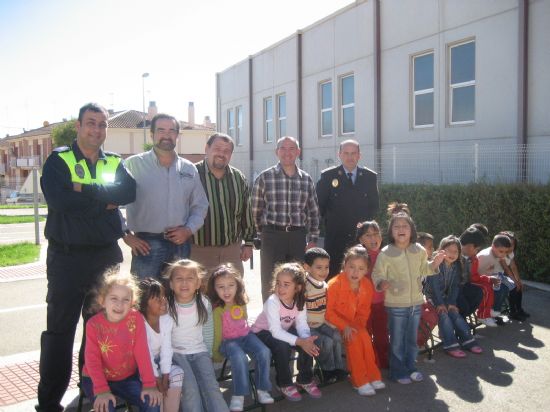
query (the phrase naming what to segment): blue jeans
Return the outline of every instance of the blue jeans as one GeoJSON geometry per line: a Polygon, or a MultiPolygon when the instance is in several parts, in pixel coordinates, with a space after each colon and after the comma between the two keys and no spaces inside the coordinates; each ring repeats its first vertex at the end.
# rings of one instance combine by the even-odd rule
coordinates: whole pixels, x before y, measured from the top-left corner
{"type": "Polygon", "coordinates": [[[142,239],[148,242],[151,248],[149,254],[144,256],[142,255],[132,256],[131,269],[131,273],[135,275],[140,279],[148,277],[159,278],[165,265],[181,259],[188,258],[190,254],[190,245],[188,241],[181,245],[177,245],[159,236],[148,236],[140,235],[142,239]]]}
{"type": "Polygon", "coordinates": [[[388,318],[388,328],[390,336],[389,378],[395,380],[408,377],[416,370],[416,359],[418,351],[417,342],[417,332],[421,315],[421,305],[407,307],[386,307],[388,318]]]}
{"type": "Polygon", "coordinates": [[[185,354],[174,353],[173,361],[183,369],[184,373],[181,407],[185,412],[229,412],[228,407],[221,393],[215,374],[211,359],[207,352],[200,352],[200,353],[184,355],[185,354]]]}
{"type": "MultiPolygon", "coordinates": [[[[119,381],[107,381],[112,394],[123,399],[132,405],[138,406],[140,412],[160,412],[160,406],[149,406],[149,397],[146,395],[146,402],[144,402],[140,399],[142,388],[142,384],[137,373],[127,378],[119,381]]],[[[87,396],[93,403],[96,397],[93,392],[93,384],[91,378],[83,375],[82,380],[82,388],[87,396]]],[[[111,402],[109,402],[109,412],[115,412],[115,405],[111,402]]]]}
{"type": "Polygon", "coordinates": [[[438,315],[438,326],[440,335],[443,341],[443,348],[446,350],[450,350],[458,348],[459,344],[468,349],[473,346],[478,345],[471,334],[470,328],[462,316],[457,312],[449,311],[446,313],[442,313],[438,315]]]}
{"type": "Polygon", "coordinates": [[[502,310],[502,306],[506,298],[508,297],[510,289],[502,282],[500,286],[499,290],[494,290],[494,299],[493,310],[501,312],[500,311],[502,310]]]}
{"type": "Polygon", "coordinates": [[[271,352],[259,339],[254,333],[249,332],[248,335],[233,339],[228,339],[223,341],[220,347],[220,353],[230,360],[231,368],[233,391],[233,395],[238,396],[245,396],[250,394],[249,369],[247,354],[255,361],[255,381],[257,389],[267,391],[271,390],[270,374],[271,352]]]}
{"type": "Polygon", "coordinates": [[[342,339],[338,330],[329,326],[326,323],[317,328],[310,328],[311,336],[318,336],[314,343],[321,349],[317,359],[322,370],[333,371],[336,369],[342,370],[346,370],[345,362],[343,359],[343,354],[342,339]]]}

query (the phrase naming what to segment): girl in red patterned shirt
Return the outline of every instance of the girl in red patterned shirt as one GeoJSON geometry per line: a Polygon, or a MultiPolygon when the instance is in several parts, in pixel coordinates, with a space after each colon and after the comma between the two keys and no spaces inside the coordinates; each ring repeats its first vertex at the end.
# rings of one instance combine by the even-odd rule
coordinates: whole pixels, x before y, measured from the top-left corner
{"type": "Polygon", "coordinates": [[[97,303],[101,307],[101,311],[88,320],[86,327],[85,361],[82,373],[82,387],[89,399],[93,400],[93,407],[96,412],[114,411],[117,396],[139,407],[139,412],[159,412],[162,396],[156,388],[156,381],[153,372],[147,342],[146,331],[143,318],[139,312],[132,307],[138,298],[138,289],[134,278],[128,274],[106,274],[98,293],[97,303]]]}

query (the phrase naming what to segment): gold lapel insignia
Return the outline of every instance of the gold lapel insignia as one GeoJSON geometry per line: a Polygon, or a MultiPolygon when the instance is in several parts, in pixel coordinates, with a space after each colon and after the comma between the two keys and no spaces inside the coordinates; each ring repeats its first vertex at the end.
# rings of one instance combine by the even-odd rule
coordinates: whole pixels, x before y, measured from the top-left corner
{"type": "Polygon", "coordinates": [[[338,179],[333,179],[331,183],[334,188],[338,187],[339,183],[338,179]]]}

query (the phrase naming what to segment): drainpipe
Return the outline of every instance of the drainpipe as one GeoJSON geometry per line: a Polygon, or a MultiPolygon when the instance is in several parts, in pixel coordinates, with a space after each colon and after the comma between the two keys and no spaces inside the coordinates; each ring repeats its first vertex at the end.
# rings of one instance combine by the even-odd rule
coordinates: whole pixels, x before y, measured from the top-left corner
{"type": "Polygon", "coordinates": [[[216,130],[217,132],[221,132],[221,109],[220,88],[220,74],[216,72],[216,130]]]}
{"type": "Polygon", "coordinates": [[[297,89],[296,93],[297,97],[297,131],[298,135],[297,138],[301,149],[300,160],[302,161],[304,156],[303,139],[303,120],[302,113],[303,115],[302,104],[302,39],[302,33],[299,29],[296,33],[297,50],[297,54],[296,58],[297,60],[296,85],[297,89]]]}
{"type": "Polygon", "coordinates": [[[517,141],[518,145],[524,145],[518,152],[518,174],[517,178],[518,182],[527,183],[527,170],[528,166],[527,149],[528,140],[527,129],[528,89],[528,42],[529,20],[529,0],[519,0],[518,5],[518,73],[517,131],[517,141]]]}
{"type": "Polygon", "coordinates": [[[375,170],[380,176],[382,168],[382,148],[381,125],[381,70],[380,33],[380,0],[376,0],[373,2],[374,26],[374,57],[374,90],[375,94],[374,117],[374,136],[375,162],[375,170]]]}
{"type": "Polygon", "coordinates": [[[253,60],[253,56],[249,56],[248,61],[248,94],[249,102],[248,100],[249,110],[249,114],[248,118],[249,122],[249,153],[250,167],[249,174],[251,182],[254,176],[254,144],[253,121],[253,60]]]}

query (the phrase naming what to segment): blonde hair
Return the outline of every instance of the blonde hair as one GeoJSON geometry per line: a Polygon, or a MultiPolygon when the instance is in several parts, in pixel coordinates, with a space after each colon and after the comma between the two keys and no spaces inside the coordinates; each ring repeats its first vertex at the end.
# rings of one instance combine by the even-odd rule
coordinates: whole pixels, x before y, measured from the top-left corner
{"type": "Polygon", "coordinates": [[[108,293],[115,286],[127,287],[131,291],[132,297],[132,306],[139,301],[140,292],[136,278],[130,273],[121,273],[115,268],[110,268],[104,272],[100,281],[100,282],[95,291],[95,304],[92,305],[91,310],[93,313],[97,313],[103,309],[103,304],[108,293]]]}
{"type": "MultiPolygon", "coordinates": [[[[206,272],[202,265],[190,259],[182,259],[169,264],[163,273],[162,278],[169,283],[177,270],[186,270],[195,274],[201,283],[196,292],[196,301],[198,316],[198,324],[205,324],[208,319],[208,313],[202,299],[204,292],[204,286],[203,282],[206,272]]],[[[176,303],[174,291],[169,285],[166,288],[166,295],[170,314],[176,323],[176,326],[178,324],[176,303]]]]}

